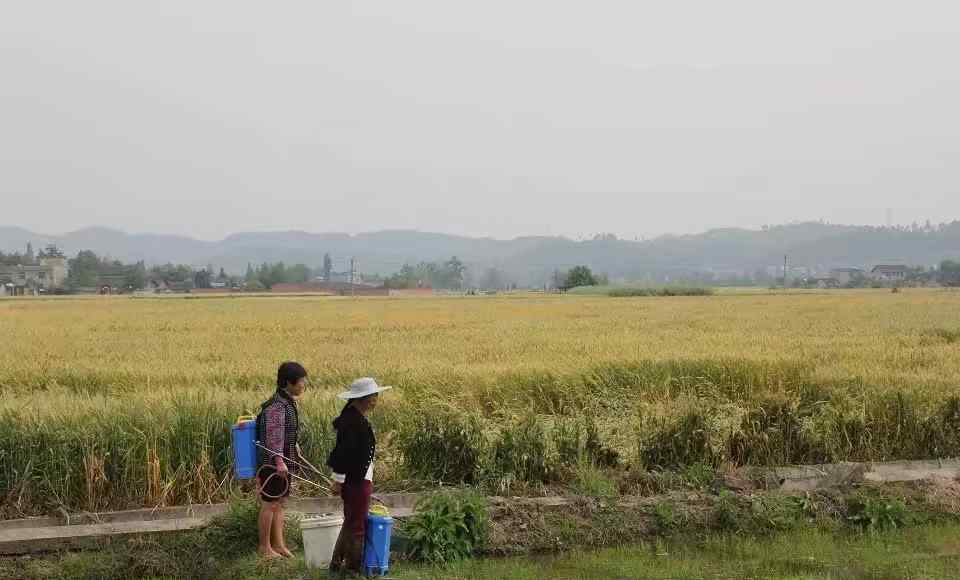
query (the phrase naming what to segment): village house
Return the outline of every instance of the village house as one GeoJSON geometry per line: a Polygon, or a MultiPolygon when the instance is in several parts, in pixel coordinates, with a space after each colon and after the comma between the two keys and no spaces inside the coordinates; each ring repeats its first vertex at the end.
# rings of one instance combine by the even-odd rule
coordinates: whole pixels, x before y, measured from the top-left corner
{"type": "Polygon", "coordinates": [[[900,282],[905,280],[910,269],[904,265],[876,265],[871,271],[871,277],[875,280],[883,282],[900,282]]]}
{"type": "Polygon", "coordinates": [[[35,258],[33,251],[32,244],[28,244],[26,254],[22,264],[8,265],[0,264],[0,296],[13,296],[36,295],[60,291],[65,287],[68,274],[68,266],[66,257],[56,246],[50,245],[35,258]]]}

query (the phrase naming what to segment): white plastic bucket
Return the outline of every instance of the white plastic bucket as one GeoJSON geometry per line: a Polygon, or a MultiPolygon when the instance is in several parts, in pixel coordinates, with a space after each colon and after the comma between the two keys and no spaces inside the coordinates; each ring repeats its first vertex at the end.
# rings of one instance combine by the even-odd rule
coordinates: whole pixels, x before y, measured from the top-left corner
{"type": "Polygon", "coordinates": [[[303,537],[306,564],[310,568],[325,568],[330,564],[337,539],[344,521],[342,516],[333,514],[312,514],[304,517],[300,524],[303,537]]]}

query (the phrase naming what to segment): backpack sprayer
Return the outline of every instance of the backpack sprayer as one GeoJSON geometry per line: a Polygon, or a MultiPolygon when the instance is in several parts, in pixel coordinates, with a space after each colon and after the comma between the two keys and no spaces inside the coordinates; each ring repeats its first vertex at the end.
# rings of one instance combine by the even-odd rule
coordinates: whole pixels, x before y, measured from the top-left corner
{"type": "Polygon", "coordinates": [[[293,459],[267,448],[256,440],[256,416],[239,416],[235,425],[231,428],[234,453],[234,469],[236,478],[242,480],[257,479],[261,488],[266,488],[267,484],[276,477],[282,477],[280,473],[275,471],[261,482],[259,477],[265,468],[275,469],[271,464],[265,464],[257,470],[257,449],[263,450],[273,458],[280,457],[287,463],[312,473],[324,480],[325,485],[295,474],[291,472],[287,472],[286,486],[279,495],[272,495],[260,490],[267,498],[276,499],[285,495],[289,487],[291,478],[298,480],[330,493],[329,485],[331,480],[302,456],[298,444],[297,449],[298,460],[293,459]]]}

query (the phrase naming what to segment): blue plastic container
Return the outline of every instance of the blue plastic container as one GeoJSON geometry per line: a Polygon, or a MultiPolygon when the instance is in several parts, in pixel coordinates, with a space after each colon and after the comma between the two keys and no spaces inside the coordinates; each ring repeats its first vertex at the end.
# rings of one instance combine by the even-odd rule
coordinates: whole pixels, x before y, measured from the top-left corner
{"type": "Polygon", "coordinates": [[[393,524],[393,518],[386,516],[368,515],[367,519],[366,538],[364,550],[364,571],[367,576],[383,576],[388,573],[391,537],[393,524]]]}
{"type": "Polygon", "coordinates": [[[232,428],[232,442],[234,454],[235,475],[237,479],[251,479],[255,477],[256,471],[257,456],[255,443],[256,437],[256,419],[241,417],[232,428]]]}

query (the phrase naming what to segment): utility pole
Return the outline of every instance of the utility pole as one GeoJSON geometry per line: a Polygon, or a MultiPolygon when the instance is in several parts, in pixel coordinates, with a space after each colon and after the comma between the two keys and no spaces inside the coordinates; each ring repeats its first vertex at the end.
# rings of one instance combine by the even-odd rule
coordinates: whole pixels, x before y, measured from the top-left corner
{"type": "Polygon", "coordinates": [[[349,277],[351,290],[351,298],[355,297],[355,278],[356,266],[355,259],[351,257],[350,262],[350,273],[349,277]]]}
{"type": "Polygon", "coordinates": [[[788,257],[786,254],[784,257],[783,281],[783,285],[785,292],[787,289],[788,261],[788,257]]]}

